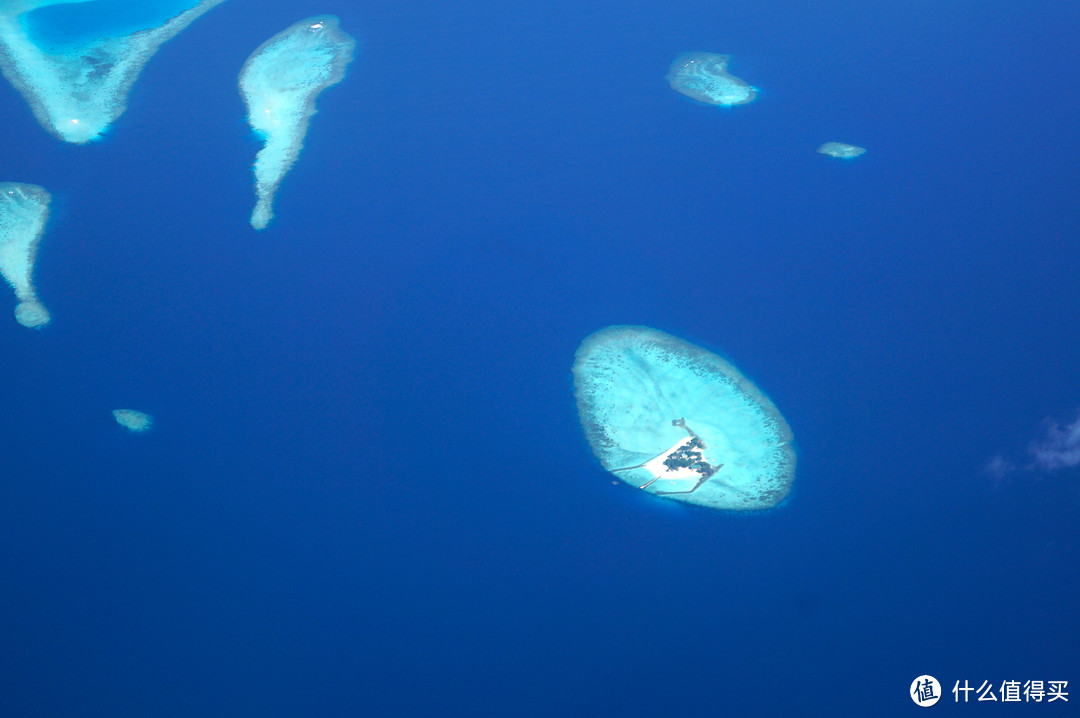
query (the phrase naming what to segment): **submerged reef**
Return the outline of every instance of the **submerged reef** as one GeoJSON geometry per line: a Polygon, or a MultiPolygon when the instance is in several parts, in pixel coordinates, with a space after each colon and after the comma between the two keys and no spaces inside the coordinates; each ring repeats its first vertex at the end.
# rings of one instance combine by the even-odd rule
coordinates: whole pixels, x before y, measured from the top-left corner
{"type": "Polygon", "coordinates": [[[129,409],[118,409],[111,412],[118,424],[135,433],[139,433],[144,432],[150,429],[152,425],[152,417],[149,415],[140,411],[129,409]]]}
{"type": "Polygon", "coordinates": [[[31,328],[39,328],[50,322],[50,314],[37,298],[32,281],[32,276],[37,246],[46,226],[51,196],[45,189],[37,185],[21,183],[0,183],[0,272],[14,290],[19,303],[15,310],[16,319],[22,325],[31,328]]]}
{"type": "Polygon", "coordinates": [[[786,499],[794,479],[796,462],[791,430],[777,408],[754,384],[723,358],[668,334],[648,327],[612,326],[586,337],[577,352],[573,372],[578,414],[590,446],[604,468],[626,483],[654,494],[711,508],[746,511],[772,508],[786,499]]]}
{"type": "Polygon", "coordinates": [[[672,89],[697,101],[711,105],[730,106],[746,104],[754,100],[756,96],[755,89],[742,80],[729,74],[726,69],[730,59],[729,55],[700,52],[681,53],[673,63],[666,77],[672,89]]]}
{"type": "MultiPolygon", "coordinates": [[[[62,2],[55,0],[1,0],[0,5],[0,70],[25,98],[42,126],[64,141],[79,144],[98,139],[126,108],[127,95],[143,67],[161,45],[180,32],[199,16],[226,0],[186,0],[186,9],[171,17],[161,18],[160,26],[138,29],[130,34],[81,37],[64,44],[37,44],[32,22],[35,10],[46,9],[53,14],[70,6],[81,10],[86,1],[62,2]]],[[[116,10],[106,7],[102,13],[116,10]]]]}
{"type": "Polygon", "coordinates": [[[264,147],[258,152],[254,166],[256,203],[250,222],[257,231],[265,228],[273,217],[273,199],[281,181],[296,160],[302,148],[311,116],[316,113],[315,100],[324,89],[341,81],[353,56],[355,40],[339,28],[339,19],[329,14],[302,20],[270,38],[253,52],[242,68],[239,79],[239,88],[248,109],[248,122],[256,133],[264,139],[264,147]]]}
{"type": "Polygon", "coordinates": [[[849,159],[857,157],[865,153],[865,148],[839,142],[826,142],[817,149],[817,152],[823,154],[836,158],[849,159]]]}

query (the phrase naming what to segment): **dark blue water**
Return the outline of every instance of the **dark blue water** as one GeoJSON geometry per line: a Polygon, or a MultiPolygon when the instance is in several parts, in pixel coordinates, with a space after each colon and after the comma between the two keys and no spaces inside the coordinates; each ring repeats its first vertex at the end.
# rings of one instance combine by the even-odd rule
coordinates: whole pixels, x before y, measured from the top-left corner
{"type": "MultiPolygon", "coordinates": [[[[1075,418],[1080,399],[1077,89],[1078,10],[1057,4],[704,2],[384,3],[228,0],[161,49],[133,89],[128,109],[103,143],[67,147],[45,133],[10,86],[0,87],[2,179],[43,184],[57,199],[37,263],[36,286],[54,321],[40,333],[0,320],[3,479],[0,483],[0,714],[14,716],[897,715],[919,710],[906,694],[916,675],[934,674],[947,692],[934,711],[955,714],[954,682],[1065,680],[1079,691],[1080,470],[1034,468],[1026,446],[1075,418]],[[728,355],[782,410],[796,435],[800,469],[790,502],[768,515],[731,515],[664,503],[613,482],[592,457],[576,421],[570,373],[575,347],[589,332],[617,322],[652,326],[728,355]],[[275,222],[262,234],[250,230],[252,139],[235,79],[249,52],[293,21],[333,12],[360,45],[346,81],[323,94],[301,158],[280,189],[275,222]],[[671,59],[684,50],[732,54],[729,71],[761,90],[755,103],[723,111],[687,102],[663,81],[671,59]],[[122,406],[154,414],[154,431],[138,437],[118,428],[109,412],[122,406]],[[846,163],[813,152],[829,139],[868,147],[867,155],[846,163]],[[999,454],[1020,467],[993,481],[983,467],[999,454]]],[[[1066,704],[969,704],[968,712],[1067,715],[1080,697],[1066,704]]]]}

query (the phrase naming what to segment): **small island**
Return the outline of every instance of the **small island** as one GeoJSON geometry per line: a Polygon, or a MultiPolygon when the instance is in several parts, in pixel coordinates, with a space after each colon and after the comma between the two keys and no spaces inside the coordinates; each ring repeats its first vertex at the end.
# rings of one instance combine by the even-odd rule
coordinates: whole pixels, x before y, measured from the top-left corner
{"type": "Polygon", "coordinates": [[[12,287],[19,302],[14,310],[17,322],[29,328],[41,328],[50,321],[49,313],[37,297],[32,278],[38,243],[45,229],[49,213],[48,208],[52,196],[43,188],[35,184],[0,182],[0,273],[12,287]]]}
{"type": "Polygon", "coordinates": [[[143,412],[130,409],[116,409],[112,413],[118,424],[134,433],[143,433],[151,428],[153,421],[151,416],[143,412]]]}
{"type": "Polygon", "coordinates": [[[818,153],[841,159],[851,159],[859,156],[863,154],[867,151],[865,148],[844,143],[838,142],[826,142],[817,149],[818,153]]]}
{"type": "Polygon", "coordinates": [[[686,425],[685,419],[672,420],[672,425],[686,430],[690,438],[682,439],[670,448],[652,459],[638,466],[610,469],[613,472],[643,469],[652,474],[653,478],[637,488],[645,489],[662,480],[669,490],[656,490],[652,493],[659,495],[687,494],[696,491],[702,484],[713,476],[724,464],[714,466],[705,459],[703,452],[707,447],[700,437],[686,425]],[[688,487],[668,482],[680,482],[688,487]]]}
{"type": "MultiPolygon", "coordinates": [[[[143,68],[160,46],[180,32],[198,17],[225,0],[190,0],[170,4],[171,11],[164,17],[150,18],[158,24],[149,27],[145,21],[134,26],[107,3],[47,0],[7,0],[0,3],[0,70],[27,101],[40,124],[47,130],[66,142],[81,144],[101,138],[108,128],[125,110],[129,91],[143,68]],[[95,36],[79,32],[79,18],[88,14],[116,20],[117,25],[106,34],[95,36]],[[76,35],[73,40],[61,43],[46,28],[59,24],[76,35]]],[[[139,16],[147,16],[147,8],[140,8],[139,16]]]]}
{"type": "Polygon", "coordinates": [[[789,494],[795,477],[796,460],[790,427],[772,401],[734,366],[716,354],[655,329],[637,326],[612,326],[589,335],[578,348],[572,373],[579,417],[590,447],[605,469],[626,484],[664,498],[722,510],[743,511],[767,510],[781,504],[789,494]]]}
{"type": "Polygon", "coordinates": [[[729,55],[700,52],[681,53],[673,63],[666,77],[672,89],[694,100],[705,104],[721,106],[733,106],[747,104],[756,98],[756,90],[746,82],[728,73],[727,68],[730,59],[729,55]]]}
{"type": "Polygon", "coordinates": [[[257,154],[254,167],[257,203],[249,220],[256,230],[264,229],[272,219],[274,196],[281,182],[300,154],[311,118],[316,112],[316,98],[325,89],[341,81],[352,58],[355,45],[354,39],[339,28],[338,19],[330,14],[305,19],[276,34],[257,48],[245,62],[239,77],[239,88],[248,110],[248,123],[264,141],[264,146],[257,154]]]}

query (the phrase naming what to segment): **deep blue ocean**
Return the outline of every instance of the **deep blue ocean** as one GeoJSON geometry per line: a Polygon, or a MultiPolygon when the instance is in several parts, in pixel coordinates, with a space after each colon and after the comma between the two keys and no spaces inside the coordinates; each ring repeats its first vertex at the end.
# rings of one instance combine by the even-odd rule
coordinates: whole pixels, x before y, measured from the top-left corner
{"type": "Polygon", "coordinates": [[[944,696],[929,714],[1066,716],[1080,703],[1080,233],[1079,6],[1059,2],[823,0],[466,2],[227,0],[162,47],[131,90],[128,108],[101,143],[67,146],[43,130],[10,84],[0,83],[0,180],[39,183],[55,197],[34,280],[53,323],[33,332],[0,311],[0,717],[703,716],[885,716],[919,713],[908,690],[918,675],[936,676],[944,696]],[[768,394],[793,427],[799,464],[793,493],[780,509],[748,516],[693,508],[615,484],[591,453],[577,419],[570,368],[587,334],[614,323],[649,325],[725,355],[768,394]],[[251,164],[260,145],[247,124],[236,76],[251,51],[293,22],[329,12],[359,43],[346,79],[320,96],[301,157],[280,188],[270,228],[253,232],[251,164]],[[760,90],[755,103],[726,109],[692,103],[664,81],[671,60],[684,51],[730,53],[729,71],[760,90]],[[1068,701],[1003,703],[1004,681],[1067,681],[1068,701]],[[112,420],[116,407],[152,413],[152,431],[132,435],[112,420]],[[998,700],[956,705],[952,688],[991,684],[998,700]],[[852,162],[814,153],[830,139],[869,148],[852,162]]]}

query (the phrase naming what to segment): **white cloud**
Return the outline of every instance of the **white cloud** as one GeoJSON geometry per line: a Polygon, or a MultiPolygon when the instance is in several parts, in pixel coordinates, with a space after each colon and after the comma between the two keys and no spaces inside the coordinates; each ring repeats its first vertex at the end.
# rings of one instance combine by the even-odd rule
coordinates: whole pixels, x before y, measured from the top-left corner
{"type": "Polygon", "coordinates": [[[1029,446],[1028,450],[1033,459],[1035,467],[1046,472],[1052,472],[1060,469],[1080,466],[1080,416],[1071,423],[1063,427],[1055,422],[1048,424],[1046,437],[1042,440],[1032,442],[1029,446]]]}
{"type": "Polygon", "coordinates": [[[1003,454],[994,455],[983,467],[983,472],[991,481],[994,486],[999,488],[1009,483],[1018,474],[1025,474],[1033,478],[1037,478],[1064,470],[1080,467],[1080,412],[1077,418],[1070,423],[1063,425],[1059,422],[1048,419],[1044,422],[1045,432],[1042,437],[1031,441],[1027,448],[1027,456],[1021,460],[1015,460],[1003,454]]]}
{"type": "Polygon", "coordinates": [[[1008,482],[1011,475],[1017,470],[1015,463],[998,454],[990,460],[984,467],[984,471],[992,480],[995,486],[1000,486],[1008,482]]]}

